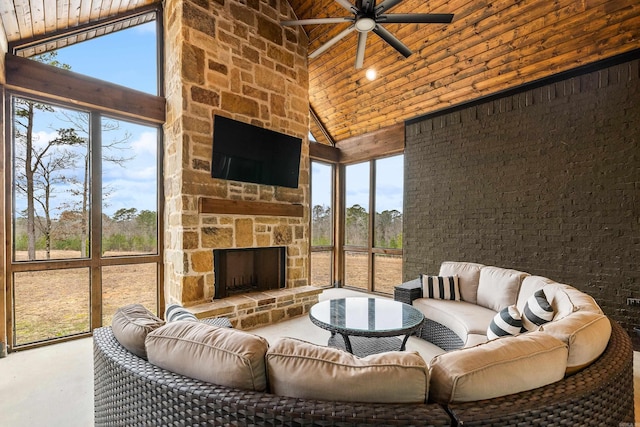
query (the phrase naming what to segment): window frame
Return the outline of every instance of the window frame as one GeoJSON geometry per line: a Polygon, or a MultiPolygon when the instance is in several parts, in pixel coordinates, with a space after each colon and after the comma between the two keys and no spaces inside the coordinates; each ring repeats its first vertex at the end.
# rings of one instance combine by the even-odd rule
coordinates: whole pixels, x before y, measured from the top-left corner
{"type": "MultiPolygon", "coordinates": [[[[158,4],[151,8],[145,8],[144,13],[153,15],[156,20],[158,96],[148,94],[44,64],[10,54],[6,55],[6,81],[4,94],[5,146],[4,152],[5,166],[4,183],[11,183],[14,171],[13,156],[13,98],[19,97],[71,109],[87,111],[91,116],[91,145],[100,144],[100,138],[94,138],[96,132],[101,133],[101,116],[157,128],[158,141],[157,146],[157,253],[131,256],[103,257],[101,252],[102,244],[101,222],[102,202],[100,195],[102,182],[99,150],[91,154],[91,176],[92,184],[90,220],[90,258],[57,260],[13,261],[13,185],[5,186],[4,192],[5,206],[4,224],[5,234],[5,307],[7,350],[32,348],[72,339],[90,336],[93,330],[102,325],[102,298],[101,267],[108,266],[155,263],[157,273],[156,308],[159,314],[164,305],[162,279],[164,275],[164,229],[162,220],[164,216],[163,169],[163,125],[165,121],[165,112],[163,67],[162,10],[158,4]],[[90,331],[78,334],[15,346],[14,330],[15,326],[13,284],[14,273],[58,269],[80,268],[90,268],[90,331]],[[68,87],[73,87],[74,91],[69,93],[68,87]]],[[[132,26],[137,18],[132,13],[108,20],[104,20],[86,27],[55,35],[58,40],[76,36],[81,32],[89,33],[100,26],[128,23],[122,29],[132,26]]],[[[15,53],[22,48],[51,44],[49,39],[23,41],[10,47],[10,51],[15,53]]],[[[60,47],[54,44],[51,51],[60,47]]],[[[46,49],[35,53],[44,53],[46,49]]]]}

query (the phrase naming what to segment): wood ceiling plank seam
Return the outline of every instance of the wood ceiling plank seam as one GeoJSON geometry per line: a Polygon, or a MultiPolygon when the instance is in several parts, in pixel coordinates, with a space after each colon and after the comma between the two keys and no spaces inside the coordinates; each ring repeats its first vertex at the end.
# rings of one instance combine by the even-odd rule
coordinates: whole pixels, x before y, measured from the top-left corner
{"type": "Polygon", "coordinates": [[[28,38],[32,37],[33,33],[33,29],[31,23],[31,9],[29,0],[14,0],[14,6],[16,10],[16,21],[18,25],[19,35],[20,39],[24,38],[28,38]]]}
{"type": "Polygon", "coordinates": [[[71,28],[75,27],[83,23],[81,20],[80,12],[81,6],[81,0],[68,0],[69,4],[68,13],[68,27],[71,28]]]}
{"type": "Polygon", "coordinates": [[[0,16],[2,20],[2,24],[4,28],[6,36],[9,42],[19,39],[20,33],[16,11],[15,3],[10,1],[2,1],[0,4],[0,16]]]}
{"type": "Polygon", "coordinates": [[[38,35],[53,33],[57,30],[57,8],[55,0],[45,0],[43,5],[44,7],[44,16],[45,26],[44,33],[38,35]]]}
{"type": "Polygon", "coordinates": [[[68,1],[56,1],[56,31],[64,30],[69,28],[67,24],[68,16],[68,1]]]}
{"type": "Polygon", "coordinates": [[[87,23],[91,21],[91,16],[92,0],[81,0],[80,4],[79,13],[79,22],[83,23],[83,24],[87,23]]]}
{"type": "MultiPolygon", "coordinates": [[[[564,38],[565,37],[560,37],[562,36],[558,37],[559,40],[563,40],[564,38]]],[[[456,78],[458,78],[461,76],[456,76],[456,78]]],[[[580,25],[579,23],[576,25],[580,25]]],[[[375,104],[375,100],[371,100],[374,101],[375,104]]],[[[343,107],[344,108],[345,108],[344,104],[343,107]]],[[[629,9],[624,9],[627,10],[629,9]]],[[[587,37],[586,35],[585,37],[587,37]]],[[[387,94],[388,96],[388,93],[387,94]]]]}
{"type": "Polygon", "coordinates": [[[114,5],[114,0],[102,0],[101,12],[100,13],[99,19],[104,19],[114,15],[114,10],[113,3],[114,5]]]}
{"type": "Polygon", "coordinates": [[[45,29],[44,4],[44,0],[30,0],[32,17],[31,15],[32,34],[40,34],[44,33],[45,29]]]}

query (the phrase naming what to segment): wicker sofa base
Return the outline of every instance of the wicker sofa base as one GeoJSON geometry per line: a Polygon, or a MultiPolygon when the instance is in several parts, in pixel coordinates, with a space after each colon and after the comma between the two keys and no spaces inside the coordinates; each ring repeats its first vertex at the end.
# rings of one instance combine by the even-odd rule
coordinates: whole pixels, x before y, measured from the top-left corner
{"type": "Polygon", "coordinates": [[[451,418],[441,406],[436,404],[367,404],[308,400],[285,397],[266,393],[234,389],[200,381],[164,370],[134,355],[122,347],[115,338],[109,326],[94,330],[94,362],[95,426],[203,426],[207,425],[246,426],[370,426],[376,425],[401,426],[451,426],[451,418]]]}
{"type": "Polygon", "coordinates": [[[99,328],[94,331],[95,426],[168,426],[217,425],[240,426],[364,426],[383,425],[406,426],[552,426],[556,425],[617,427],[634,421],[633,378],[633,350],[630,338],[617,323],[612,322],[612,335],[605,352],[592,364],[583,370],[560,381],[541,388],[493,399],[465,403],[451,404],[445,409],[436,404],[359,404],[298,399],[213,385],[164,370],[130,353],[117,342],[110,328],[99,328]]]}
{"type": "MultiPolygon", "coordinates": [[[[579,372],[553,384],[525,392],[492,399],[465,403],[453,403],[448,405],[448,410],[457,426],[547,426],[560,425],[583,426],[607,426],[618,427],[627,423],[632,426],[634,422],[633,356],[632,342],[628,334],[615,322],[611,321],[612,325],[612,333],[607,347],[602,355],[593,363],[579,372]]],[[[445,326],[430,319],[425,320],[420,337],[448,351],[462,347],[463,342],[454,332],[445,326]]],[[[418,296],[419,280],[413,280],[395,288],[395,299],[410,304],[418,296]]]]}

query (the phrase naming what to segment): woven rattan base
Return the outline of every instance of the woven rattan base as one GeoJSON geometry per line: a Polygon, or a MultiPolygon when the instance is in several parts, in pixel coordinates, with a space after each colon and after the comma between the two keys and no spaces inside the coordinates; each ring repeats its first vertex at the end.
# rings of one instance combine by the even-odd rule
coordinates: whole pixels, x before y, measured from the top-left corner
{"type": "MultiPolygon", "coordinates": [[[[365,357],[369,355],[390,351],[399,351],[402,343],[401,339],[394,337],[382,337],[376,338],[352,336],[353,337],[349,337],[354,355],[361,357],[365,357]]],[[[345,343],[343,338],[340,334],[335,334],[330,337],[328,341],[329,346],[345,350],[345,343]]]]}
{"type": "Polygon", "coordinates": [[[94,362],[95,426],[241,426],[343,426],[435,426],[450,427],[451,419],[444,409],[436,404],[377,404],[319,401],[293,398],[266,393],[228,388],[200,381],[170,372],[153,365],[129,352],[118,343],[109,327],[94,329],[94,362]]]}

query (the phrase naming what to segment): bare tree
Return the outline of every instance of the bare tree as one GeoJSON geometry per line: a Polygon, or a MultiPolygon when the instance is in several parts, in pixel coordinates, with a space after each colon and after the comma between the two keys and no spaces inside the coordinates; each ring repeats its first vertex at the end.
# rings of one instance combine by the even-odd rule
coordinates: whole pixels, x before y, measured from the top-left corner
{"type": "MultiPolygon", "coordinates": [[[[104,135],[108,132],[114,132],[120,130],[119,121],[106,119],[102,121],[101,128],[103,136],[101,149],[102,149],[102,161],[116,164],[122,167],[133,158],[123,154],[131,148],[128,143],[132,136],[127,130],[122,136],[116,137],[109,141],[105,141],[104,135]]],[[[83,161],[84,165],[82,179],[76,183],[76,189],[72,194],[80,196],[81,201],[80,206],[76,207],[81,212],[83,219],[81,229],[81,257],[86,257],[87,253],[89,231],[88,227],[89,221],[89,213],[90,151],[89,144],[86,144],[86,150],[83,155],[83,161]]],[[[83,137],[88,139],[90,134],[90,116],[87,114],[62,110],[58,118],[72,126],[68,130],[73,133],[80,141],[83,137]]],[[[103,195],[109,191],[105,186],[103,189],[103,195]]]]}

